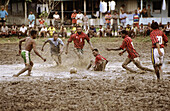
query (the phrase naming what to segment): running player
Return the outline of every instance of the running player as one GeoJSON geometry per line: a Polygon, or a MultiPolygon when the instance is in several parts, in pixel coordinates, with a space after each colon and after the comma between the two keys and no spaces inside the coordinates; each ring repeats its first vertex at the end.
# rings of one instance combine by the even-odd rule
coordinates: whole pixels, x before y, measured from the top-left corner
{"type": "Polygon", "coordinates": [[[72,43],[70,42],[74,41],[74,45],[75,49],[74,51],[80,59],[81,57],[82,59],[83,49],[83,48],[85,44],[85,38],[86,40],[89,44],[91,48],[92,51],[93,49],[93,47],[88,36],[83,32],[82,33],[82,28],[79,26],[78,25],[76,31],[77,29],[77,33],[72,35],[69,39],[66,46],[66,53],[65,51],[66,55],[68,53],[68,49],[69,43],[72,43]]]}
{"type": "Polygon", "coordinates": [[[21,70],[18,74],[14,75],[13,76],[13,77],[17,77],[21,74],[28,70],[28,74],[25,76],[30,76],[33,65],[33,62],[31,61],[30,54],[31,50],[33,49],[36,55],[38,55],[45,63],[46,59],[41,56],[38,52],[36,48],[36,42],[32,39],[36,39],[37,33],[35,30],[32,30],[31,33],[31,37],[27,37],[19,41],[19,54],[21,54],[21,55],[24,60],[25,64],[25,68],[21,70]],[[25,42],[25,50],[21,50],[22,42],[25,42]]]}
{"type": "Polygon", "coordinates": [[[95,71],[105,71],[106,64],[108,63],[108,60],[99,54],[99,53],[98,49],[93,49],[92,51],[93,55],[97,58],[95,58],[95,62],[93,62],[91,59],[89,66],[88,64],[87,71],[94,63],[93,69],[95,71]]]}
{"type": "Polygon", "coordinates": [[[61,63],[61,55],[63,51],[64,45],[63,41],[59,38],[58,39],[59,34],[55,32],[53,35],[53,38],[49,38],[49,39],[45,41],[42,47],[42,52],[43,50],[43,49],[46,43],[49,43],[51,47],[51,57],[53,58],[57,65],[60,65],[61,63]],[[60,47],[61,44],[61,49],[60,47]]]}
{"type": "Polygon", "coordinates": [[[158,28],[158,23],[156,22],[154,23],[152,23],[151,27],[153,30],[150,35],[152,43],[152,54],[151,54],[153,66],[155,70],[156,75],[158,79],[158,80],[161,79],[161,78],[162,74],[161,76],[162,71],[161,67],[162,67],[164,55],[164,46],[167,46],[168,39],[166,35],[161,31],[158,28]]]}
{"type": "Polygon", "coordinates": [[[137,72],[126,66],[131,62],[132,62],[139,68],[146,71],[150,71],[152,72],[154,71],[145,67],[141,66],[141,64],[139,60],[139,55],[134,48],[132,40],[127,34],[127,33],[124,29],[121,33],[122,38],[124,39],[121,46],[119,47],[121,48],[112,49],[106,48],[106,50],[111,51],[111,50],[116,51],[118,51],[122,49],[123,50],[125,51],[119,53],[120,56],[124,54],[123,53],[127,51],[129,55],[128,56],[128,57],[122,65],[122,67],[131,72],[136,73],[137,73],[137,72]],[[124,50],[125,48],[127,50],[124,50]]]}

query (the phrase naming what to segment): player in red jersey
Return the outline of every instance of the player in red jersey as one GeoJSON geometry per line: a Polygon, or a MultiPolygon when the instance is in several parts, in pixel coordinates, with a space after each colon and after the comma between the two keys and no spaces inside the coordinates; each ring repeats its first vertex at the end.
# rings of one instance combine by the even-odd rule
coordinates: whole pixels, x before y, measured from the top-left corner
{"type": "Polygon", "coordinates": [[[106,64],[108,63],[108,60],[99,54],[99,53],[98,49],[93,49],[92,54],[93,52],[93,54],[96,58],[95,57],[95,62],[91,60],[89,66],[88,64],[87,71],[94,63],[93,70],[96,71],[105,71],[106,64]]]}
{"type": "Polygon", "coordinates": [[[152,23],[151,27],[153,30],[150,35],[152,43],[152,50],[151,57],[154,69],[155,69],[155,72],[159,81],[160,77],[161,79],[162,74],[162,70],[161,68],[163,63],[164,53],[164,46],[167,46],[168,39],[167,37],[162,31],[158,29],[158,23],[156,22],[154,23],[152,23]]]}
{"type": "Polygon", "coordinates": [[[123,41],[122,46],[121,44],[120,48],[112,49],[106,48],[107,51],[112,51],[110,50],[117,51],[118,51],[122,49],[123,50],[125,51],[119,53],[120,56],[124,54],[123,53],[127,51],[128,53],[128,57],[122,65],[122,67],[131,72],[132,72],[136,73],[137,72],[126,66],[131,62],[133,62],[136,66],[142,70],[149,71],[153,72],[154,71],[150,69],[145,67],[141,66],[141,64],[139,60],[139,55],[134,48],[132,40],[127,34],[128,33],[124,30],[120,33],[122,33],[121,35],[124,40],[123,41]],[[125,48],[127,50],[124,50],[125,48]]]}
{"type": "Polygon", "coordinates": [[[77,28],[77,33],[72,35],[68,40],[66,47],[66,53],[65,51],[66,55],[68,53],[68,49],[69,43],[72,43],[70,42],[74,41],[74,44],[75,50],[74,50],[76,54],[77,54],[79,58],[82,58],[83,50],[83,48],[85,44],[85,40],[88,42],[91,48],[92,51],[93,49],[93,47],[88,36],[83,32],[82,33],[82,29],[79,25],[77,28]]]}

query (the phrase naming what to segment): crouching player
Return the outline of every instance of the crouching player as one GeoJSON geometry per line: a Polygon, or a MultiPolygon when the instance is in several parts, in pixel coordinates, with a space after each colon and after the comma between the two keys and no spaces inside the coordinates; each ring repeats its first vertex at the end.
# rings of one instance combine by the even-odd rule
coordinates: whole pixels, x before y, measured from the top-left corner
{"type": "Polygon", "coordinates": [[[121,55],[119,56],[123,55],[123,53],[127,51],[129,55],[128,56],[128,57],[122,65],[122,67],[131,72],[136,73],[137,73],[137,72],[126,66],[130,63],[133,62],[136,66],[142,70],[149,71],[153,72],[154,71],[150,69],[145,67],[141,66],[141,64],[139,60],[139,55],[134,48],[132,40],[127,34],[128,33],[124,30],[123,30],[121,35],[124,40],[123,41],[122,46],[121,44],[120,48],[115,49],[111,49],[107,48],[106,50],[111,51],[111,50],[116,51],[123,49],[127,49],[122,52],[118,54],[121,55]]]}
{"type": "Polygon", "coordinates": [[[91,67],[93,67],[93,70],[96,71],[105,71],[106,64],[108,63],[108,59],[107,61],[106,58],[105,58],[99,54],[99,53],[98,49],[93,49],[92,51],[93,55],[97,58],[95,58],[95,62],[94,63],[91,59],[89,66],[88,64],[87,70],[91,67]]]}

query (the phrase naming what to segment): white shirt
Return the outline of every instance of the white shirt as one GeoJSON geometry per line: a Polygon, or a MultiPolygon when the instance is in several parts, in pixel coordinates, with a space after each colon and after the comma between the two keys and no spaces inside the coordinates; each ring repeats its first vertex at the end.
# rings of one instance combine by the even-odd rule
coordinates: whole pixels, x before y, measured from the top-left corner
{"type": "Polygon", "coordinates": [[[111,1],[110,3],[109,1],[109,6],[111,10],[115,10],[116,3],[114,2],[116,1],[111,1]]]}
{"type": "Polygon", "coordinates": [[[81,14],[78,13],[76,17],[76,19],[80,20],[82,20],[84,16],[81,12],[81,14]],[[79,18],[80,19],[78,19],[78,18],[79,18]]]}
{"type": "Polygon", "coordinates": [[[8,26],[4,26],[6,27],[2,26],[1,29],[2,32],[8,32],[8,26]]]}
{"type": "Polygon", "coordinates": [[[57,15],[55,14],[54,13],[53,18],[58,19],[60,19],[60,17],[57,13],[57,15]]]}
{"type": "Polygon", "coordinates": [[[40,31],[40,32],[44,31],[47,32],[47,28],[45,27],[46,28],[42,27],[40,31]]]}
{"type": "Polygon", "coordinates": [[[27,29],[27,27],[22,28],[24,27],[20,27],[20,31],[24,33],[25,33],[25,32],[27,29]]]}

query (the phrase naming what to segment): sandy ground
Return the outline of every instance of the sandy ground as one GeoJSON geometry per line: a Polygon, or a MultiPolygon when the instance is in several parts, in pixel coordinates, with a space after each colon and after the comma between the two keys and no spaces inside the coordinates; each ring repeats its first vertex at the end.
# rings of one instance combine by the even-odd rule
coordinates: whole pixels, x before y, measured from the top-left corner
{"type": "MultiPolygon", "coordinates": [[[[88,45],[86,43],[84,50],[84,60],[80,63],[72,50],[73,48],[73,44],[70,45],[68,55],[62,54],[63,63],[60,67],[56,66],[50,56],[49,45],[45,46],[45,51],[41,53],[40,49],[42,45],[42,42],[38,42],[38,48],[40,53],[47,58],[47,62],[44,62],[32,52],[31,58],[35,65],[34,66],[31,77],[24,77],[25,73],[17,78],[11,76],[21,70],[24,66],[22,58],[20,56],[16,56],[18,51],[18,43],[6,43],[0,44],[0,110],[10,110],[14,111],[29,110],[50,110],[57,111],[59,110],[66,111],[70,110],[75,111],[120,111],[124,110],[157,111],[170,111],[170,64],[166,61],[170,60],[170,48],[169,46],[165,48],[165,62],[163,66],[164,73],[162,81],[157,82],[156,77],[154,73],[146,72],[142,71],[135,67],[132,63],[128,65],[139,72],[144,72],[142,73],[130,73],[124,70],[121,66],[122,62],[127,58],[127,53],[122,56],[118,56],[118,52],[107,52],[104,47],[119,47],[123,39],[104,38],[106,39],[93,39],[93,45],[100,50],[100,54],[108,59],[109,63],[106,68],[106,72],[96,72],[84,70],[91,59],[95,59],[92,55],[88,45]],[[73,67],[77,68],[78,72],[77,74],[70,74],[68,70],[73,67]]],[[[134,45],[137,51],[141,55],[140,59],[143,65],[153,69],[152,64],[150,58],[151,46],[151,42],[143,42],[139,40],[134,40],[134,45]]]]}

